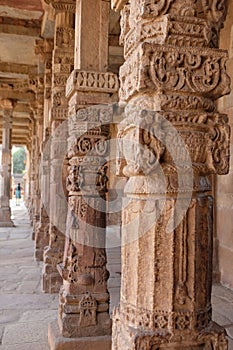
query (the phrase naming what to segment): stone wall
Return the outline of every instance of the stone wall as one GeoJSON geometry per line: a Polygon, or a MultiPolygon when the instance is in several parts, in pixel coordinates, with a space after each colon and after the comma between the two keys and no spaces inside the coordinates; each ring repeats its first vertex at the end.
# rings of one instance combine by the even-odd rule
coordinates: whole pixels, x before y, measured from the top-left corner
{"type": "MultiPolygon", "coordinates": [[[[231,127],[231,147],[230,151],[231,155],[230,162],[230,169],[229,174],[222,176],[218,176],[216,180],[215,192],[216,204],[216,233],[219,247],[218,252],[219,265],[220,279],[221,283],[233,289],[233,275],[232,271],[233,261],[233,227],[232,223],[233,209],[233,156],[232,158],[233,150],[233,89],[230,94],[222,98],[219,103],[219,109],[225,113],[227,113],[229,118],[229,123],[231,127]]],[[[231,90],[233,87],[233,2],[228,0],[228,13],[224,28],[221,33],[220,44],[221,48],[227,49],[229,52],[229,59],[227,65],[227,71],[231,78],[231,90]]]]}

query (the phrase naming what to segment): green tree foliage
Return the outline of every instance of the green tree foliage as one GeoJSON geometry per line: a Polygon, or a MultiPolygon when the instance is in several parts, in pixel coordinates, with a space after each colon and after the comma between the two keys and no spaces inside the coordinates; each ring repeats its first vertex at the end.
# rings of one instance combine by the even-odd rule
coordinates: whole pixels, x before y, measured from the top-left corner
{"type": "Polygon", "coordinates": [[[22,147],[21,146],[13,155],[13,173],[16,174],[22,174],[25,169],[26,157],[26,152],[24,148],[22,147]]]}

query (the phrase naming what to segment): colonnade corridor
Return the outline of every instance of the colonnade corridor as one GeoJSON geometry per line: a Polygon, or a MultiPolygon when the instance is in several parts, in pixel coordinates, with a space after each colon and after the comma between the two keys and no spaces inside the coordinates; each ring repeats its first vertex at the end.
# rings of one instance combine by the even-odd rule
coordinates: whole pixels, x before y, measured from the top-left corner
{"type": "MultiPolygon", "coordinates": [[[[46,294],[42,292],[41,285],[42,262],[39,262],[34,259],[34,242],[32,239],[32,229],[29,219],[27,209],[21,199],[20,206],[16,206],[15,198],[11,202],[12,217],[15,227],[0,228],[0,350],[49,350],[48,341],[48,324],[52,321],[57,320],[58,306],[58,294],[46,294]]],[[[112,312],[114,305],[118,303],[119,297],[120,273],[120,261],[119,248],[117,247],[107,251],[110,262],[107,269],[110,271],[109,286],[111,297],[110,311],[112,312]]],[[[233,311],[232,313],[232,322],[233,320],[233,311]]]]}

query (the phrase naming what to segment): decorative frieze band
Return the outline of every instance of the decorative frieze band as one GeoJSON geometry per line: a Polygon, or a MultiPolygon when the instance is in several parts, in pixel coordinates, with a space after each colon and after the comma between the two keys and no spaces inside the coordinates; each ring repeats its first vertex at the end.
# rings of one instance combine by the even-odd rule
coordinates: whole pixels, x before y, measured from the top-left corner
{"type": "Polygon", "coordinates": [[[225,66],[227,54],[224,50],[192,48],[180,48],[168,46],[162,46],[149,43],[143,43],[138,46],[133,55],[130,56],[125,64],[121,67],[120,72],[121,87],[120,92],[120,99],[126,101],[136,93],[151,90],[155,92],[164,91],[182,92],[200,95],[204,97],[210,97],[216,99],[229,92],[230,86],[229,76],[227,75],[225,66]]]}
{"type": "Polygon", "coordinates": [[[102,93],[113,93],[117,92],[119,88],[119,84],[118,77],[116,74],[108,72],[84,71],[78,70],[74,70],[70,76],[67,82],[66,89],[66,97],[68,98],[73,91],[101,92],[102,93]]]}
{"type": "Polygon", "coordinates": [[[203,311],[197,312],[184,311],[176,312],[166,312],[162,310],[155,310],[152,312],[142,309],[141,310],[137,309],[132,305],[125,305],[121,304],[121,312],[126,321],[131,323],[135,326],[143,329],[152,330],[158,330],[162,331],[166,329],[173,329],[173,332],[183,330],[190,330],[196,328],[200,330],[208,326],[211,319],[212,310],[211,307],[203,311]]]}
{"type": "Polygon", "coordinates": [[[154,20],[140,22],[136,28],[132,28],[125,36],[121,34],[121,41],[125,41],[124,54],[126,58],[132,53],[139,43],[145,40],[154,44],[167,44],[169,45],[190,47],[194,46],[199,47],[208,47],[212,36],[210,27],[207,21],[193,17],[177,17],[175,16],[167,15],[154,20]]]}
{"type": "Polygon", "coordinates": [[[68,107],[55,107],[51,109],[51,114],[52,120],[66,120],[67,118],[68,113],[67,108],[68,107]]]}
{"type": "Polygon", "coordinates": [[[45,0],[45,2],[49,5],[51,4],[56,11],[59,12],[73,12],[74,14],[76,7],[76,0],[45,0]]]}

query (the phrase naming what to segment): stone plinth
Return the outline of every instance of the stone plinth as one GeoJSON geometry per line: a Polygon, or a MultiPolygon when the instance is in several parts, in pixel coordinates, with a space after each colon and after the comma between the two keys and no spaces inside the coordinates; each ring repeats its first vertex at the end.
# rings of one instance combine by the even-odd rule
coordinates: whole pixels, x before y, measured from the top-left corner
{"type": "Polygon", "coordinates": [[[111,336],[96,336],[82,337],[78,339],[76,338],[66,338],[62,337],[60,333],[59,328],[56,322],[49,324],[48,335],[49,345],[51,350],[110,350],[111,348],[111,336]]]}

